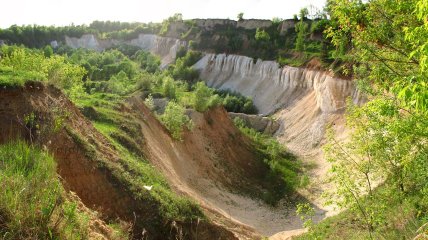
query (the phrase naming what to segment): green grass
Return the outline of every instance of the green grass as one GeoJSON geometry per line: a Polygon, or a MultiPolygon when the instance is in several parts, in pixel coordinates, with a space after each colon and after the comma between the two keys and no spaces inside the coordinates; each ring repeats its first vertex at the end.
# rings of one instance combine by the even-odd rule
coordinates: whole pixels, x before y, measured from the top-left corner
{"type": "Polygon", "coordinates": [[[14,70],[10,67],[0,66],[0,86],[5,87],[19,87],[24,85],[27,81],[42,80],[43,76],[37,72],[32,71],[14,70]]]}
{"type": "Polygon", "coordinates": [[[0,239],[88,239],[88,217],[83,213],[76,209],[76,203],[64,198],[64,191],[61,184],[56,175],[56,165],[54,159],[46,152],[35,147],[29,146],[25,143],[21,141],[5,144],[0,146],[0,181],[1,185],[0,192],[0,239]]]}
{"type": "Polygon", "coordinates": [[[242,133],[249,137],[253,142],[259,157],[267,167],[269,169],[263,180],[265,190],[262,196],[263,200],[268,203],[274,205],[288,193],[293,192],[299,185],[302,182],[303,175],[299,174],[300,164],[292,154],[288,153],[282,145],[271,136],[258,132],[252,128],[246,127],[244,122],[239,118],[235,118],[234,121],[235,125],[240,129],[242,133]]]}
{"type": "Polygon", "coordinates": [[[135,196],[142,198],[149,198],[155,201],[159,204],[160,215],[166,220],[188,220],[200,218],[205,218],[199,206],[188,198],[177,195],[171,189],[165,178],[146,159],[142,151],[143,139],[140,127],[133,117],[127,113],[117,110],[120,103],[120,97],[116,95],[106,94],[93,94],[78,102],[79,107],[92,106],[97,111],[98,119],[92,122],[95,128],[106,137],[120,157],[120,171],[117,167],[113,167],[112,171],[120,180],[128,186],[135,196]],[[153,186],[152,191],[147,191],[143,186],[153,186]]]}

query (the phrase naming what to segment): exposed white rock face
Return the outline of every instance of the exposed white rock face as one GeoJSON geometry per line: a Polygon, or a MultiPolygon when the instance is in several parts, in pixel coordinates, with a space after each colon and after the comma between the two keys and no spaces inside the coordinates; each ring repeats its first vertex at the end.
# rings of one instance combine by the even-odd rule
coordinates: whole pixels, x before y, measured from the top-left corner
{"type": "Polygon", "coordinates": [[[98,39],[95,35],[91,34],[85,34],[78,38],[65,36],[65,41],[67,45],[73,48],[84,48],[99,51],[101,51],[109,47],[110,47],[119,41],[111,40],[102,40],[98,39]]]}
{"type": "Polygon", "coordinates": [[[174,61],[177,51],[182,47],[186,47],[187,43],[178,39],[156,36],[158,35],[146,34],[139,34],[138,38],[127,41],[121,41],[113,39],[104,40],[98,39],[95,35],[91,34],[86,34],[79,38],[65,37],[66,43],[69,46],[73,48],[83,48],[95,50],[100,51],[104,50],[116,44],[124,43],[132,45],[137,46],[143,49],[161,57],[162,63],[161,67],[164,67],[174,61]]]}
{"type": "Polygon", "coordinates": [[[179,40],[179,39],[163,37],[151,34],[140,34],[137,39],[134,39],[126,43],[132,45],[137,46],[143,49],[161,57],[162,59],[162,68],[174,61],[176,57],[176,54],[181,47],[187,47],[187,42],[179,40]]]}
{"type": "Polygon", "coordinates": [[[193,66],[201,72],[201,78],[206,82],[208,86],[220,89],[229,89],[235,91],[252,98],[260,113],[265,115],[270,114],[281,108],[285,108],[293,104],[300,99],[311,92],[315,92],[317,106],[321,112],[331,113],[345,107],[346,102],[346,98],[350,96],[357,102],[359,97],[351,81],[332,77],[329,73],[325,72],[286,66],[281,69],[275,61],[265,61],[257,60],[256,62],[251,58],[243,56],[219,54],[220,55],[208,54],[193,66]]]}
{"type": "Polygon", "coordinates": [[[260,113],[265,115],[274,113],[271,117],[281,124],[274,134],[277,140],[285,146],[291,152],[307,163],[317,166],[309,172],[312,183],[311,191],[307,193],[307,198],[312,199],[314,204],[320,207],[324,206],[324,199],[317,195],[330,187],[325,181],[330,164],[324,157],[322,147],[326,142],[326,129],[330,126],[336,132],[336,137],[339,142],[347,139],[349,131],[346,127],[343,115],[347,98],[351,98],[354,102],[359,104],[364,102],[364,97],[359,94],[352,81],[333,77],[331,73],[303,68],[291,67],[287,66],[280,68],[277,62],[254,60],[248,57],[222,54],[218,55],[208,54],[193,66],[200,71],[202,79],[211,87],[235,91],[252,98],[260,113]]]}

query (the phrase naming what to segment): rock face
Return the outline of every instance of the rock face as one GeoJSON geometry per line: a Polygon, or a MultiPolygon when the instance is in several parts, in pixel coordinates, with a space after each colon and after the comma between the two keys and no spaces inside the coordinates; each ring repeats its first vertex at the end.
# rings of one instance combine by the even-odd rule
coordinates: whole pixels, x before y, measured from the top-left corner
{"type": "Polygon", "coordinates": [[[236,113],[230,112],[228,113],[231,119],[235,119],[237,117],[243,120],[246,125],[260,132],[267,134],[272,135],[279,129],[280,125],[278,122],[272,119],[258,115],[251,115],[240,113],[236,113]]]}
{"type": "Polygon", "coordinates": [[[220,55],[208,54],[199,61],[193,66],[201,72],[201,78],[206,82],[208,86],[220,89],[229,89],[235,91],[252,98],[260,113],[266,115],[274,113],[278,109],[288,107],[309,93],[314,92],[316,96],[317,107],[321,112],[330,113],[334,112],[345,107],[347,97],[352,97],[353,101],[358,101],[359,95],[351,81],[333,77],[327,72],[313,70],[286,66],[281,69],[275,61],[265,61],[257,60],[256,62],[251,58],[243,56],[219,54],[220,55]]]}
{"type": "Polygon", "coordinates": [[[172,38],[165,37],[161,37],[156,35],[148,34],[139,34],[138,39],[133,39],[126,43],[132,45],[137,46],[143,49],[161,57],[162,59],[162,63],[163,67],[173,62],[176,58],[176,54],[181,47],[187,47],[187,42],[172,38]]]}
{"type": "Polygon", "coordinates": [[[94,50],[99,51],[101,51],[112,46],[113,45],[119,42],[112,40],[104,40],[98,39],[95,35],[91,34],[85,34],[78,38],[65,36],[65,40],[67,45],[73,48],[82,48],[94,50]]]}
{"type": "Polygon", "coordinates": [[[281,27],[280,33],[281,35],[285,35],[289,30],[294,30],[295,28],[296,21],[292,19],[287,19],[282,22],[281,27]]]}
{"type": "Polygon", "coordinates": [[[150,34],[139,34],[138,38],[127,41],[122,41],[114,39],[98,39],[95,35],[91,34],[86,34],[79,38],[69,37],[66,36],[65,39],[67,45],[73,48],[83,48],[101,51],[113,46],[113,45],[123,43],[139,47],[143,49],[161,57],[162,63],[161,67],[164,67],[174,61],[177,51],[182,47],[187,47],[187,42],[172,38],[165,37],[161,37],[156,35],[150,34]]]}

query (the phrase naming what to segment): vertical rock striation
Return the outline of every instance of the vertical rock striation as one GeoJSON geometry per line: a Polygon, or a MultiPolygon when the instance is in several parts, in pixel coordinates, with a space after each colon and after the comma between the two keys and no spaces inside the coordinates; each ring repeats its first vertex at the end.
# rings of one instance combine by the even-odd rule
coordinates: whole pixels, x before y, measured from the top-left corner
{"type": "Polygon", "coordinates": [[[208,54],[199,61],[193,66],[201,72],[201,78],[206,82],[208,86],[220,89],[228,89],[235,91],[252,98],[256,106],[261,114],[266,115],[274,113],[278,109],[288,107],[311,92],[314,92],[316,96],[316,105],[320,111],[327,113],[331,113],[345,107],[347,97],[351,97],[355,102],[359,101],[359,95],[354,86],[352,81],[333,77],[327,72],[287,66],[280,68],[279,64],[273,61],[263,61],[259,60],[255,61],[251,58],[243,56],[219,54],[220,55],[208,54]]]}

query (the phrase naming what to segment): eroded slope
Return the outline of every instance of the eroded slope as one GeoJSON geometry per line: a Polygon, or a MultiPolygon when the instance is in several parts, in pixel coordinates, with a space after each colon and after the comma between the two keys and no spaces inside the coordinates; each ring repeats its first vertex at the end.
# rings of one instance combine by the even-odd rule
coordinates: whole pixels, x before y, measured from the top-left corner
{"type": "Polygon", "coordinates": [[[99,211],[106,220],[118,218],[131,224],[134,238],[148,237],[148,239],[174,239],[178,236],[184,236],[188,239],[200,238],[207,239],[235,239],[232,233],[203,219],[194,223],[190,221],[178,222],[171,222],[162,217],[159,203],[146,191],[140,191],[137,195],[134,189],[143,187],[129,183],[128,178],[138,177],[138,174],[145,174],[134,172],[117,154],[114,148],[105,137],[96,130],[93,126],[80,112],[60,91],[53,87],[47,87],[40,83],[33,83],[29,82],[23,88],[0,89],[0,144],[16,138],[22,138],[28,141],[45,147],[51,151],[58,163],[58,172],[66,189],[75,192],[86,206],[99,211]],[[62,119],[60,127],[56,129],[58,119],[62,119]],[[34,120],[28,121],[28,116],[34,115],[34,120]]]}

